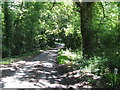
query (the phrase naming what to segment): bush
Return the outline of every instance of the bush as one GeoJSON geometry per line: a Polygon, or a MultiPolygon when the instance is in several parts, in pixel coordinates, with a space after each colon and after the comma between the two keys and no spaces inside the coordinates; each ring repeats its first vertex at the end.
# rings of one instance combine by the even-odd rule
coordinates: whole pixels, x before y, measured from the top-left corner
{"type": "Polygon", "coordinates": [[[112,88],[115,88],[115,90],[119,90],[120,86],[120,75],[117,74],[117,75],[114,73],[107,73],[109,74],[105,74],[106,84],[106,86],[108,86],[112,88]]]}

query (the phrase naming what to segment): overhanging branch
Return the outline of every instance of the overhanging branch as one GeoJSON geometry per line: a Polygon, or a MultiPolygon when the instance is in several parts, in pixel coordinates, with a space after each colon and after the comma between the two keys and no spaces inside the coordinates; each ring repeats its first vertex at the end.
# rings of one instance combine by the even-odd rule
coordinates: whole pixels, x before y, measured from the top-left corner
{"type": "Polygon", "coordinates": [[[76,11],[80,12],[81,4],[80,2],[75,2],[76,6],[80,9],[76,11]]]}
{"type": "Polygon", "coordinates": [[[103,14],[104,19],[105,17],[105,10],[103,5],[101,1],[99,4],[102,8],[103,14]]]}
{"type": "Polygon", "coordinates": [[[54,0],[54,2],[50,10],[52,10],[52,9],[55,5],[56,4],[56,0],[54,0]]]}

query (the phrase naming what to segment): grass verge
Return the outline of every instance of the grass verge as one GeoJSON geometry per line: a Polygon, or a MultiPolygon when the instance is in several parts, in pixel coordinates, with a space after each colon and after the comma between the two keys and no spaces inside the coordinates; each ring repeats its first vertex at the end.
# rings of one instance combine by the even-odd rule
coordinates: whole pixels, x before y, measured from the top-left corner
{"type": "Polygon", "coordinates": [[[10,57],[2,58],[0,62],[2,64],[9,64],[17,61],[24,60],[28,60],[32,58],[37,55],[37,54],[43,52],[41,51],[33,51],[35,52],[31,52],[19,55],[10,57]]]}

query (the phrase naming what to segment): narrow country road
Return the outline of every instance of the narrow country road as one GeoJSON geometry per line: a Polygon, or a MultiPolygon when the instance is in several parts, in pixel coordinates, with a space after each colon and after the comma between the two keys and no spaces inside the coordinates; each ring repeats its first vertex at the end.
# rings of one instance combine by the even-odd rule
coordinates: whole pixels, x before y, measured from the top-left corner
{"type": "MultiPolygon", "coordinates": [[[[58,49],[62,47],[62,45],[57,45],[57,47],[50,50],[47,50],[42,53],[38,55],[33,59],[28,61],[22,61],[16,62],[11,64],[12,68],[14,69],[18,68],[14,73],[8,76],[7,75],[5,76],[1,79],[2,83],[2,87],[5,88],[66,88],[67,86],[68,85],[63,85],[61,80],[62,80],[60,76],[60,72],[59,74],[57,67],[58,67],[57,61],[58,49]]],[[[65,69],[60,67],[59,67],[60,70],[65,69]]],[[[8,72],[9,74],[13,72],[8,72]]]]}

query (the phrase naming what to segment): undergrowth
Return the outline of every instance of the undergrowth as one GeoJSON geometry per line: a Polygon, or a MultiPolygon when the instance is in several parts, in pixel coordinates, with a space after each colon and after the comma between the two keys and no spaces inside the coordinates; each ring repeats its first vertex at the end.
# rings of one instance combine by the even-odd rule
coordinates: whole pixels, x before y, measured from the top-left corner
{"type": "MultiPolygon", "coordinates": [[[[69,65],[73,67],[75,69],[79,69],[83,72],[92,73],[92,74],[100,76],[102,78],[101,83],[102,86],[104,87],[115,88],[115,90],[119,90],[120,86],[120,73],[119,75],[118,70],[119,69],[115,68],[114,72],[111,72],[108,66],[107,64],[106,66],[106,64],[108,60],[107,58],[106,58],[95,56],[91,58],[87,59],[83,59],[82,57],[82,53],[80,52],[78,51],[80,50],[74,51],[74,52],[68,49],[64,50],[62,48],[59,52],[58,60],[60,64],[65,64],[69,66],[69,65]]],[[[92,80],[88,80],[92,82],[94,81],[92,80]]]]}

